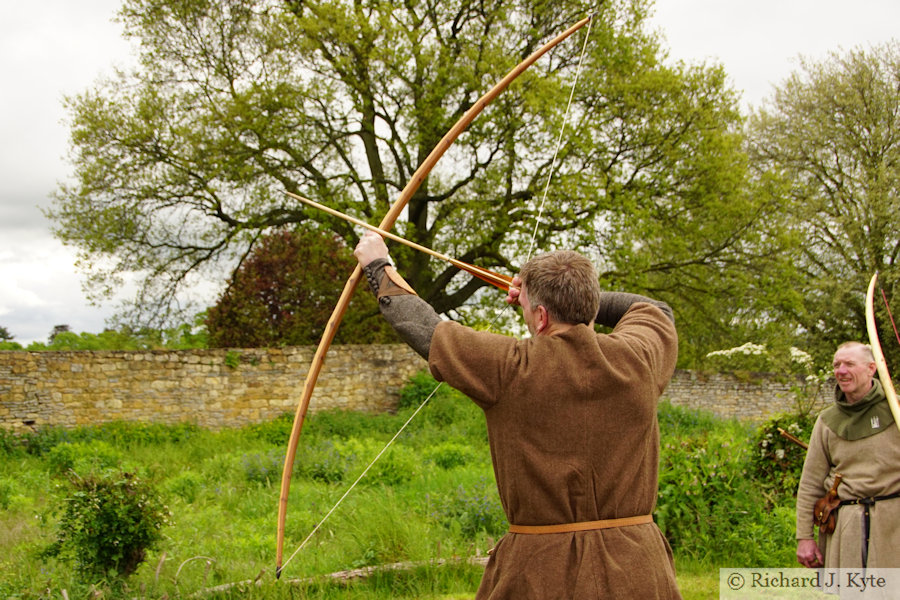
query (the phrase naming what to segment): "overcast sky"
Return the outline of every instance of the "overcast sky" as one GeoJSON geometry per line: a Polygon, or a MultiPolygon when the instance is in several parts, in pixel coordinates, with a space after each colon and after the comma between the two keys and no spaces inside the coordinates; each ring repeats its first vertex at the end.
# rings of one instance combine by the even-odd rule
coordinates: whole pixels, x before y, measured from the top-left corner
{"type": "MultiPolygon", "coordinates": [[[[68,136],[62,97],[82,91],[114,67],[129,65],[129,47],[121,36],[121,26],[112,20],[121,0],[43,0],[34,3],[0,0],[0,86],[0,288],[0,323],[23,345],[46,338],[56,324],[67,324],[76,332],[100,333],[114,306],[90,306],[81,290],[82,277],[74,265],[74,253],[57,241],[40,209],[50,205],[49,195],[70,171],[65,159],[68,136]]],[[[892,39],[900,19],[900,3],[896,0],[858,0],[853,3],[824,0],[761,0],[753,3],[733,0],[657,0],[652,24],[662,32],[673,59],[720,62],[731,77],[731,84],[743,94],[743,107],[756,106],[771,93],[772,88],[796,69],[798,54],[819,60],[832,50],[866,47],[892,39]]]]}

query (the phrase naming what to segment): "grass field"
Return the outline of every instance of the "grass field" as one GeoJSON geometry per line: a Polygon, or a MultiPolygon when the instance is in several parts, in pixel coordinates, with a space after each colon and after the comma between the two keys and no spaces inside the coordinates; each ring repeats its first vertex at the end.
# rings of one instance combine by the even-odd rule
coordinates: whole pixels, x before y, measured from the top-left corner
{"type": "MultiPolygon", "coordinates": [[[[481,412],[451,389],[441,391],[304,548],[286,564],[281,582],[274,579],[274,542],[279,480],[291,419],[286,418],[238,430],[206,431],[195,427],[116,423],[71,431],[46,430],[24,439],[0,436],[0,598],[174,598],[195,595],[226,598],[472,598],[483,568],[460,560],[486,554],[507,527],[496,493],[481,412]],[[62,506],[73,493],[69,479],[78,474],[132,472],[152,486],[172,514],[160,540],[134,574],[122,580],[113,575],[87,580],[77,572],[78,557],[71,553],[48,557],[46,550],[58,537],[62,506]],[[378,571],[366,578],[340,582],[322,575],[400,563],[421,565],[413,568],[378,571]]],[[[664,405],[660,412],[662,451],[659,504],[655,516],[675,551],[679,584],[686,600],[718,597],[718,566],[793,566],[792,499],[759,494],[748,459],[753,427],[664,405]]],[[[309,416],[302,436],[290,495],[285,552],[287,559],[397,429],[431,384],[426,379],[412,384],[397,415],[326,413],[309,416]]]]}

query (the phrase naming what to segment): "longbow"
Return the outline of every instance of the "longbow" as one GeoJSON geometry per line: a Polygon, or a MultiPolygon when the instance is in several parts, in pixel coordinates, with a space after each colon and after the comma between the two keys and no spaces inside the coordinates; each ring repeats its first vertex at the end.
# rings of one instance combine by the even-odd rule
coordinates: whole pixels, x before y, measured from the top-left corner
{"type": "MultiPolygon", "coordinates": [[[[276,578],[281,578],[283,550],[288,497],[293,467],[301,430],[313,391],[323,366],[325,357],[353,294],[362,276],[362,269],[357,265],[345,285],[315,353],[304,383],[301,397],[296,411],[283,469],[279,502],[276,545],[276,578]]],[[[545,44],[516,66],[499,82],[472,105],[443,137],[417,169],[377,228],[390,231],[399,216],[428,174],[456,139],[488,104],[507,88],[510,83],[548,51],[569,37],[589,22],[592,17],[588,16],[575,24],[545,44]]]]}
{"type": "Polygon", "coordinates": [[[900,404],[889,373],[879,338],[875,319],[874,306],[874,293],[878,276],[876,271],[871,280],[867,291],[866,302],[866,322],[869,339],[877,370],[896,425],[900,429],[900,404]]]}

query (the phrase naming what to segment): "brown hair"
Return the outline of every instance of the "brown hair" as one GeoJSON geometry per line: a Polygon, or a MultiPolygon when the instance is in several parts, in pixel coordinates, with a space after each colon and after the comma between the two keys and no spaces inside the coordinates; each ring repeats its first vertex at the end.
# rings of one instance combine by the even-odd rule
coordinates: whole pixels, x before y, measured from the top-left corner
{"type": "Polygon", "coordinates": [[[523,282],[531,306],[544,306],[551,315],[560,322],[573,324],[577,323],[590,324],[598,314],[601,293],[596,272],[591,262],[584,256],[574,251],[560,250],[539,255],[528,261],[522,268],[519,274],[523,282]]]}

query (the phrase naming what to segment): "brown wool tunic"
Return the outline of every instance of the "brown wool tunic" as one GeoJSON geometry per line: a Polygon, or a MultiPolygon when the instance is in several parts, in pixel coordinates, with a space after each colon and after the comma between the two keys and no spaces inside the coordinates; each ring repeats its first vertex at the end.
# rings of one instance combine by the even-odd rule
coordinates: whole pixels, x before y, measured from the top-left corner
{"type": "MultiPolygon", "coordinates": [[[[484,410],[499,495],[509,521],[517,525],[548,525],[647,515],[653,512],[658,492],[659,431],[656,417],[657,401],[673,373],[677,355],[677,335],[674,325],[659,309],[645,302],[631,306],[610,335],[598,334],[582,324],[560,334],[521,340],[468,328],[452,322],[439,323],[430,344],[429,361],[432,375],[465,393],[484,410]]],[[[490,559],[476,599],[632,598],[636,599],[679,598],[671,551],[655,523],[609,529],[537,535],[508,533],[500,540],[490,559]]]]}

